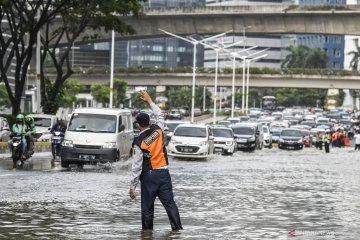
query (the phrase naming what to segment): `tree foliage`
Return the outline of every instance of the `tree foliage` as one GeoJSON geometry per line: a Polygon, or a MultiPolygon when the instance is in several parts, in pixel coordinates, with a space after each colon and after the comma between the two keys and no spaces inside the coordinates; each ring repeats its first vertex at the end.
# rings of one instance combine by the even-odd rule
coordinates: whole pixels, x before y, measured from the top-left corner
{"type": "MultiPolygon", "coordinates": [[[[191,109],[192,89],[191,87],[172,87],[168,88],[165,94],[169,101],[168,105],[170,109],[171,108],[174,108],[187,106],[190,110],[191,109]]],[[[204,97],[203,91],[203,87],[198,87],[198,85],[195,89],[195,108],[203,108],[203,101],[204,97]]],[[[205,94],[206,108],[210,108],[212,105],[211,93],[206,87],[205,94]]]]}
{"type": "Polygon", "coordinates": [[[312,48],[305,46],[290,46],[285,49],[290,52],[289,53],[282,64],[282,67],[291,68],[326,68],[328,60],[328,56],[327,56],[326,52],[325,52],[319,48],[312,48]]]}
{"type": "MultiPolygon", "coordinates": [[[[43,108],[44,112],[46,112],[50,114],[56,114],[57,110],[61,107],[72,107],[73,103],[77,103],[76,95],[80,92],[84,90],[85,90],[85,85],[81,83],[74,79],[69,79],[67,82],[60,87],[59,92],[56,99],[53,101],[44,102],[43,104],[43,108]]],[[[45,81],[48,86],[50,86],[46,89],[50,92],[52,88],[54,84],[55,83],[48,78],[46,78],[45,81]]]]}
{"type": "Polygon", "coordinates": [[[353,51],[349,52],[348,55],[352,55],[352,58],[350,62],[350,67],[353,69],[351,70],[358,71],[359,69],[359,63],[360,53],[360,49],[359,45],[355,51],[353,51]]]}
{"type": "MultiPolygon", "coordinates": [[[[101,103],[105,105],[109,103],[110,99],[110,82],[108,82],[104,84],[96,84],[91,86],[91,94],[94,98],[95,101],[101,103]]],[[[124,100],[126,99],[127,84],[126,82],[119,79],[114,79],[113,84],[113,106],[116,107],[120,107],[121,104],[124,104],[124,100]]]]}
{"type": "Polygon", "coordinates": [[[5,108],[9,108],[11,107],[11,103],[8,97],[8,96],[5,85],[1,84],[0,87],[0,110],[4,110],[5,108]]]}
{"type": "Polygon", "coordinates": [[[13,110],[13,115],[18,113],[26,79],[28,68],[33,55],[33,49],[37,40],[37,34],[41,29],[42,33],[41,40],[43,47],[41,62],[44,63],[49,58],[54,65],[57,71],[57,76],[49,86],[41,63],[41,75],[40,73],[42,105],[44,108],[44,112],[53,111],[49,106],[57,104],[51,101],[57,101],[57,97],[64,82],[71,76],[72,72],[69,60],[69,53],[72,45],[75,40],[86,40],[97,37],[96,31],[100,29],[108,30],[113,29],[118,32],[123,34],[134,33],[134,30],[128,25],[120,21],[119,16],[126,15],[137,16],[141,16],[141,4],[142,0],[78,0],[39,0],[35,1],[19,0],[0,0],[0,20],[1,24],[0,49],[0,81],[4,81],[13,110]],[[11,63],[15,63],[14,81],[12,82],[7,75],[10,71],[11,63]],[[65,40],[64,50],[60,55],[58,51],[61,40],[65,40]],[[85,32],[90,32],[93,34],[85,34],[85,32]],[[36,16],[40,12],[39,18],[36,16]],[[13,82],[14,87],[11,87],[13,82]]]}

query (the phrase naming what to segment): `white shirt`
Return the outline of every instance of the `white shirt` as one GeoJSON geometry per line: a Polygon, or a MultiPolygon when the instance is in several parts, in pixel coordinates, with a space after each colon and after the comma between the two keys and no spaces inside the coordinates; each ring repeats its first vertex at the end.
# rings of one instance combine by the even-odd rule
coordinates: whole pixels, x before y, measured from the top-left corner
{"type": "Polygon", "coordinates": [[[355,140],[355,144],[360,144],[360,134],[357,134],[354,136],[355,140]]]}

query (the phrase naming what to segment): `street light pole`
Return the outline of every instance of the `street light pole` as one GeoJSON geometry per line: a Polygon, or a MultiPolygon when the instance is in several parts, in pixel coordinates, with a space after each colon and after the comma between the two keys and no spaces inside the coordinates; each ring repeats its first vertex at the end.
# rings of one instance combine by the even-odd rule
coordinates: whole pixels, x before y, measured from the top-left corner
{"type": "MultiPolygon", "coordinates": [[[[37,101],[36,102],[36,111],[37,113],[41,113],[41,94],[40,87],[41,89],[40,72],[40,66],[41,58],[40,54],[41,36],[41,31],[39,30],[37,34],[37,38],[36,55],[36,96],[37,101]]],[[[38,9],[37,12],[37,16],[38,22],[40,19],[40,9],[38,9]]]]}
{"type": "Polygon", "coordinates": [[[115,33],[113,29],[112,32],[112,38],[111,55],[111,62],[110,79],[110,98],[109,107],[112,108],[113,108],[113,85],[114,67],[114,59],[115,37],[115,33]]]}
{"type": "Polygon", "coordinates": [[[216,122],[216,111],[217,105],[216,107],[217,101],[218,75],[218,66],[219,52],[229,48],[237,45],[243,42],[241,39],[241,41],[235,42],[228,45],[221,44],[222,45],[221,47],[219,42],[218,43],[216,46],[210,45],[204,42],[199,42],[203,45],[212,49],[216,52],[216,57],[215,74],[214,95],[214,105],[213,120],[213,124],[217,123],[216,122]]]}
{"type": "Polygon", "coordinates": [[[218,38],[219,37],[226,35],[228,32],[219,34],[214,36],[209,37],[201,40],[197,40],[191,37],[185,38],[180,36],[166,31],[161,29],[158,29],[168,35],[172,36],[190,43],[193,44],[193,69],[192,88],[192,100],[191,107],[192,105],[191,116],[191,121],[193,124],[194,120],[194,116],[195,98],[195,92],[196,72],[196,55],[197,53],[196,48],[199,43],[203,43],[203,42],[218,38]]]}
{"type": "Polygon", "coordinates": [[[246,93],[246,108],[245,112],[247,115],[248,111],[248,105],[249,89],[249,72],[250,62],[254,61],[254,62],[258,60],[267,56],[269,54],[265,54],[248,60],[246,61],[247,63],[247,76],[246,93]]]}

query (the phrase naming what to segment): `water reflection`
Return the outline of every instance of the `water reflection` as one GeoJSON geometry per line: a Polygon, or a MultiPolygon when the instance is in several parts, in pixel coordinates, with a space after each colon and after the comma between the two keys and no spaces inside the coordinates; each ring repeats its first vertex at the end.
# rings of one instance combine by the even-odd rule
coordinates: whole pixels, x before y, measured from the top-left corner
{"type": "Polygon", "coordinates": [[[82,170],[75,167],[65,171],[57,162],[52,163],[46,155],[32,160],[27,169],[20,171],[9,171],[7,166],[11,166],[11,161],[0,161],[0,238],[10,239],[153,239],[287,239],[293,233],[301,239],[359,239],[360,187],[360,159],[358,153],[348,149],[334,149],[328,156],[314,149],[307,149],[303,151],[280,151],[276,149],[267,149],[259,152],[249,153],[237,153],[231,157],[214,156],[207,161],[185,161],[171,160],[171,171],[174,187],[175,199],[179,207],[185,231],[172,232],[164,209],[157,200],[155,206],[154,232],[141,232],[140,205],[140,197],[131,202],[128,196],[130,161],[119,162],[112,165],[85,166],[82,170]]]}

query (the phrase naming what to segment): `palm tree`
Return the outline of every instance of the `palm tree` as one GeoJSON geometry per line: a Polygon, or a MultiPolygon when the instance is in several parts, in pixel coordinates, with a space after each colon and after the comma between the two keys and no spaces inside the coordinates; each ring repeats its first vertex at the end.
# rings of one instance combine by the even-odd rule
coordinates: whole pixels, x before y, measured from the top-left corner
{"type": "Polygon", "coordinates": [[[353,57],[350,63],[350,65],[354,71],[357,70],[358,70],[359,61],[360,55],[360,47],[358,46],[355,51],[352,51],[347,54],[349,55],[353,55],[353,57]]]}
{"type": "Polygon", "coordinates": [[[282,67],[293,68],[326,68],[326,66],[328,59],[327,55],[324,51],[319,48],[312,48],[305,46],[298,46],[300,47],[293,46],[289,46],[286,50],[290,52],[286,57],[283,63],[282,62],[282,67]]]}

